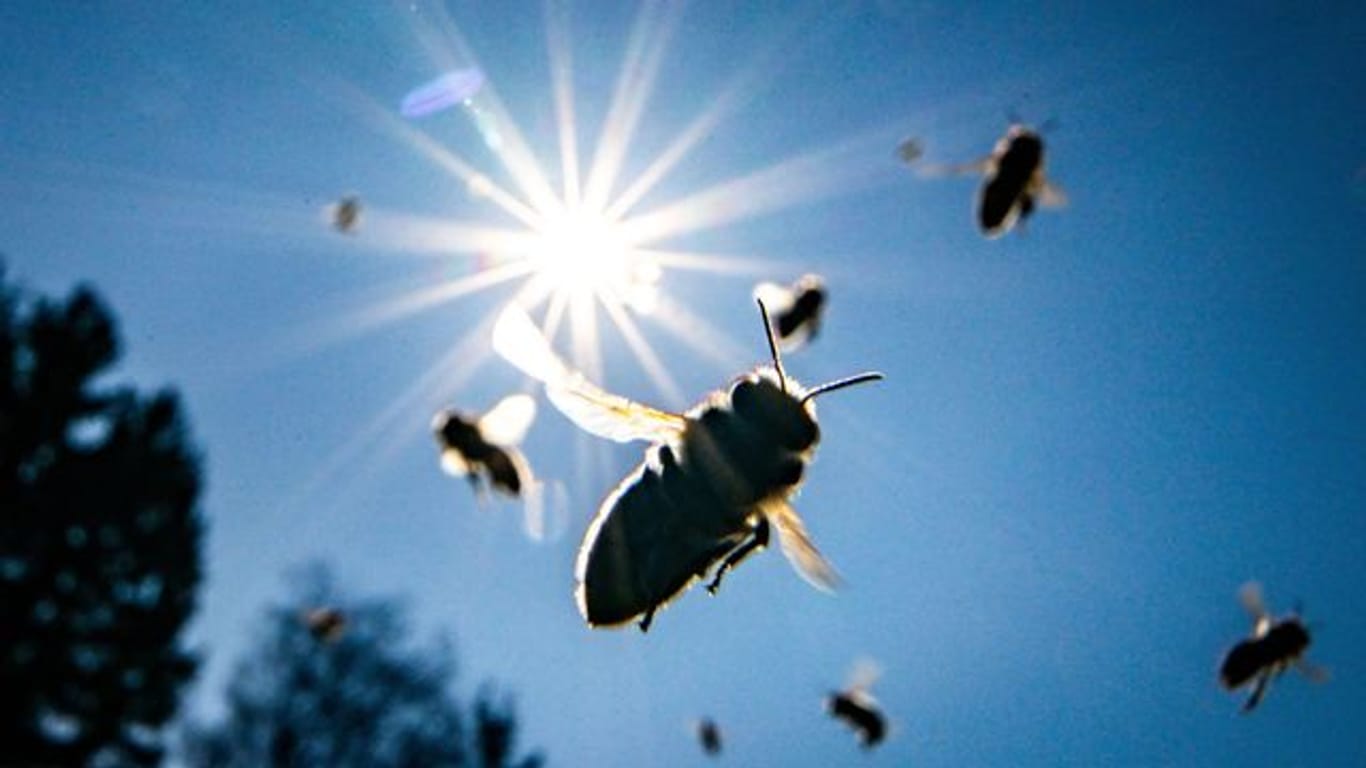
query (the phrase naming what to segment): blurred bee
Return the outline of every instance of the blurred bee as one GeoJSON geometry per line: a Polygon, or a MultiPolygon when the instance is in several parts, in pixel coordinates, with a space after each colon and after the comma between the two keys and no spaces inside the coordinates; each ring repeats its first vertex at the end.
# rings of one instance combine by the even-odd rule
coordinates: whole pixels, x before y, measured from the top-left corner
{"type": "Polygon", "coordinates": [[[813,274],[805,274],[789,288],[768,282],[760,283],[755,288],[753,294],[756,300],[762,301],[770,314],[781,351],[795,350],[818,334],[827,298],[827,292],[822,278],[813,274]]]}
{"type": "Polygon", "coordinates": [[[994,239],[1010,231],[1016,223],[1028,218],[1037,206],[1058,207],[1066,205],[1066,195],[1047,179],[1044,170],[1044,144],[1040,133],[1020,123],[1013,123],[988,156],[973,163],[945,168],[926,168],[926,174],[982,174],[985,178],[978,195],[977,206],[978,225],[984,237],[994,239]]]}
{"type": "Polygon", "coordinates": [[[528,395],[518,394],[504,398],[482,417],[476,418],[468,414],[449,409],[438,412],[432,420],[432,429],[439,448],[442,468],[450,475],[467,477],[477,493],[482,494],[481,478],[492,489],[514,498],[519,497],[532,478],[528,463],[515,446],[522,440],[534,419],[536,411],[535,400],[528,395]]]}
{"type": "Polygon", "coordinates": [[[545,384],[550,402],[583,430],[614,441],[650,440],[644,461],[607,496],[588,528],[576,560],[576,603],[591,627],[618,626],[637,619],[641,631],[647,631],[656,611],[716,567],[707,589],[714,595],[725,573],[769,541],[770,529],[776,529],[783,552],[799,574],[818,588],[830,590],[837,584],[837,574],[812,543],[800,518],[788,501],[799,485],[819,439],[813,399],[818,394],[882,377],[880,373],[864,373],[804,391],[785,376],[767,312],[759,302],[773,363],[741,377],[726,391],[713,393],[685,414],[667,413],[603,391],[560,361],[523,309],[514,304],[504,311],[493,331],[493,348],[511,363],[545,384]]]}
{"type": "Polygon", "coordinates": [[[825,700],[826,711],[834,718],[842,721],[852,729],[864,749],[871,749],[885,739],[888,729],[887,720],[880,707],[869,691],[879,672],[871,662],[862,662],[856,666],[849,684],[841,691],[832,692],[825,700]]]}
{"type": "Polygon", "coordinates": [[[1265,606],[1260,584],[1248,581],[1239,591],[1240,602],[1254,619],[1254,628],[1251,636],[1235,645],[1226,655],[1219,669],[1220,682],[1228,690],[1232,691],[1251,683],[1253,688],[1241,711],[1250,712],[1260,703],[1271,681],[1292,666],[1316,683],[1327,679],[1326,671],[1306,661],[1303,656],[1311,641],[1308,629],[1296,612],[1274,621],[1265,606]]]}
{"type": "Polygon", "coordinates": [[[720,753],[722,748],[722,736],[718,725],[710,718],[704,718],[696,723],[696,734],[703,751],[708,755],[716,755],[720,753]]]}
{"type": "Polygon", "coordinates": [[[918,161],[924,154],[924,147],[922,142],[917,137],[908,137],[899,143],[896,152],[897,156],[903,164],[912,165],[918,161]]]}
{"type": "Polygon", "coordinates": [[[319,607],[304,612],[301,618],[303,623],[313,638],[318,642],[333,643],[339,640],[345,631],[347,624],[346,616],[338,609],[331,607],[319,607]]]}
{"type": "Polygon", "coordinates": [[[329,208],[333,227],[340,232],[348,234],[353,232],[359,224],[362,208],[360,198],[355,195],[346,195],[329,208]]]}

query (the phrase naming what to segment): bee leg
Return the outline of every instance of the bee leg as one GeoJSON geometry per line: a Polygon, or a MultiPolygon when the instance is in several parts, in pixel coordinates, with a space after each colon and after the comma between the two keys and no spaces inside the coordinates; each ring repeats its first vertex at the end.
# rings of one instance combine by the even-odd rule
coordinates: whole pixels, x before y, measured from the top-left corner
{"type": "Polygon", "coordinates": [[[1270,681],[1271,676],[1268,672],[1264,672],[1258,675],[1253,691],[1242,708],[1243,713],[1248,713],[1254,710],[1264,696],[1270,681]]]}
{"type": "Polygon", "coordinates": [[[647,633],[654,617],[655,607],[652,607],[646,611],[642,619],[638,623],[638,627],[642,633],[647,633]]]}
{"type": "Polygon", "coordinates": [[[760,517],[758,522],[751,532],[751,538],[732,550],[717,570],[711,582],[706,588],[710,594],[715,595],[718,590],[724,575],[756,550],[767,546],[770,533],[770,526],[766,518],[760,517]]]}

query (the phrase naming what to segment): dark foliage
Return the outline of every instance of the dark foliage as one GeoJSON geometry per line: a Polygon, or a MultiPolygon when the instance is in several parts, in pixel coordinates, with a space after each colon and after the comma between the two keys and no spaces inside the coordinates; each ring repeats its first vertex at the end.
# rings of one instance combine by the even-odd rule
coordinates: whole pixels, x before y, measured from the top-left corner
{"type": "Polygon", "coordinates": [[[177,709],[179,688],[194,674],[196,659],[178,645],[177,636],[195,607],[195,593],[201,578],[200,546],[203,524],[194,507],[200,488],[200,466],[175,395],[165,391],[146,397],[127,387],[96,387],[93,381],[119,357],[115,320],[91,289],[79,287],[66,301],[29,300],[8,283],[0,266],[0,765],[156,765],[164,754],[160,729],[177,709]]]}
{"type": "Polygon", "coordinates": [[[392,601],[348,599],[337,590],[327,569],[316,565],[301,575],[289,604],[269,608],[264,632],[251,655],[240,661],[227,690],[227,716],[215,725],[189,727],[185,740],[186,759],[192,765],[216,768],[308,766],[352,767],[467,766],[532,768],[541,764],[539,755],[512,762],[516,723],[510,704],[495,701],[492,692],[482,691],[474,705],[472,730],[449,686],[456,670],[449,646],[416,647],[411,644],[402,608],[392,601]],[[312,618],[324,610],[344,618],[342,629],[320,635],[312,618]]]}

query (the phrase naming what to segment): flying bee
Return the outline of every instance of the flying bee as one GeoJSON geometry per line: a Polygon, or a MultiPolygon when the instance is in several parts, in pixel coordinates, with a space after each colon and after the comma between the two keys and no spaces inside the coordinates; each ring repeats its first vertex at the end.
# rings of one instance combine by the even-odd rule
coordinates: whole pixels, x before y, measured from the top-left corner
{"type": "Polygon", "coordinates": [[[722,738],[720,729],[716,722],[709,717],[702,719],[696,723],[696,734],[703,751],[708,755],[716,755],[720,753],[722,748],[722,738]]]}
{"type": "Polygon", "coordinates": [[[540,485],[535,479],[528,462],[516,447],[523,439],[535,417],[536,405],[535,399],[522,393],[504,398],[480,418],[451,409],[438,412],[432,420],[432,430],[440,451],[441,466],[449,475],[467,477],[479,499],[483,500],[484,484],[503,495],[524,500],[524,530],[532,540],[541,540],[545,535],[546,524],[540,485]]]}
{"type": "Polygon", "coordinates": [[[922,141],[916,137],[907,137],[898,144],[896,155],[903,164],[912,165],[916,163],[924,154],[924,146],[922,141]]]}
{"type": "Polygon", "coordinates": [[[544,383],[549,401],[584,431],[619,442],[649,440],[643,463],[607,495],[589,526],[576,559],[576,603],[590,627],[619,626],[637,619],[640,630],[647,631],[656,611],[712,570],[708,591],[715,595],[723,576],[747,556],[768,544],[771,529],[776,529],[783,552],[800,575],[819,588],[831,591],[838,581],[835,570],[818,551],[788,500],[796,492],[819,437],[813,398],[822,393],[883,377],[878,373],[864,373],[807,390],[785,376],[767,310],[758,301],[773,363],[740,377],[727,390],[713,393],[685,414],[667,413],[603,391],[559,359],[523,309],[513,304],[500,317],[493,334],[493,349],[518,368],[544,383]]]}
{"type": "Polygon", "coordinates": [[[869,662],[862,662],[856,666],[850,682],[843,690],[830,693],[825,700],[826,711],[834,718],[842,721],[853,729],[863,749],[870,749],[878,745],[886,736],[888,728],[887,720],[880,707],[869,691],[878,674],[877,667],[869,662]]]}
{"type": "Polygon", "coordinates": [[[1028,218],[1037,206],[1058,207],[1066,205],[1066,195],[1046,178],[1044,167],[1044,143],[1039,132],[1020,123],[1013,123],[986,158],[964,165],[925,169],[928,174],[980,174],[985,177],[977,198],[977,219],[982,235],[989,239],[997,238],[1011,230],[1015,224],[1028,218]]]}
{"type": "Polygon", "coordinates": [[[1219,669],[1220,682],[1230,692],[1251,683],[1253,687],[1252,692],[1242,708],[1243,712],[1251,712],[1260,703],[1272,679],[1293,667],[1315,682],[1326,680],[1326,671],[1306,661],[1303,656],[1311,642],[1310,632],[1296,611],[1278,620],[1273,620],[1264,603],[1260,584],[1248,581],[1240,590],[1238,598],[1255,621],[1252,635],[1236,644],[1226,655],[1219,669]]]}
{"type": "Polygon", "coordinates": [[[302,622],[316,642],[333,643],[339,640],[346,628],[347,620],[344,613],[334,607],[319,607],[303,612],[301,618],[302,622]]]}
{"type": "Polygon", "coordinates": [[[359,224],[362,207],[359,196],[353,195],[345,195],[337,202],[329,207],[330,216],[333,227],[340,232],[347,234],[353,233],[359,224]]]}
{"type": "Polygon", "coordinates": [[[785,352],[796,349],[815,337],[819,330],[828,295],[823,280],[818,275],[808,274],[798,279],[791,287],[784,287],[767,281],[756,286],[753,294],[756,299],[762,301],[770,314],[780,348],[785,352]]]}
{"type": "Polygon", "coordinates": [[[467,477],[478,493],[482,492],[481,479],[494,490],[515,498],[520,496],[532,478],[528,463],[515,446],[522,440],[535,417],[536,404],[534,399],[524,394],[516,394],[504,398],[481,418],[450,409],[438,412],[433,418],[432,429],[441,452],[441,465],[450,475],[467,477]]]}

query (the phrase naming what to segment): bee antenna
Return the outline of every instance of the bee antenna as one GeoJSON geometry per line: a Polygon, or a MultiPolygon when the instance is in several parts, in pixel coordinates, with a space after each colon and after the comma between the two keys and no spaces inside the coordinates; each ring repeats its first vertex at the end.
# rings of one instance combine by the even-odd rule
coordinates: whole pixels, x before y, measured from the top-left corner
{"type": "Polygon", "coordinates": [[[767,309],[762,299],[756,297],[756,302],[759,306],[774,367],[779,378],[781,391],[785,394],[787,393],[786,379],[774,333],[767,309]]]}
{"type": "Polygon", "coordinates": [[[803,405],[808,401],[818,395],[862,383],[880,380],[885,377],[881,372],[865,372],[816,386],[807,392],[799,402],[803,405]]]}

